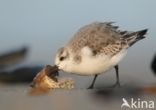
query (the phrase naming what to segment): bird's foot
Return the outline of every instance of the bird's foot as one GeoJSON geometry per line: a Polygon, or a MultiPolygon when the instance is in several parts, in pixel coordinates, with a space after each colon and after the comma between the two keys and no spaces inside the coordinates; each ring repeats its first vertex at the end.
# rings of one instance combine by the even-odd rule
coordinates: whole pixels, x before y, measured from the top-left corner
{"type": "Polygon", "coordinates": [[[93,89],[94,87],[95,86],[91,85],[86,89],[93,89]]]}

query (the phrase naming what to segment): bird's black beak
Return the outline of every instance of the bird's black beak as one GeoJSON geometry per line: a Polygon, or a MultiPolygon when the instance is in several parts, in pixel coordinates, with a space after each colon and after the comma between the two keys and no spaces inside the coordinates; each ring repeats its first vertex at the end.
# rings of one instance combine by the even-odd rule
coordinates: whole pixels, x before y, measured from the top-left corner
{"type": "Polygon", "coordinates": [[[57,65],[54,65],[53,67],[56,72],[55,75],[58,76],[59,76],[59,69],[57,65]]]}
{"type": "Polygon", "coordinates": [[[58,71],[59,71],[59,67],[56,65],[54,65],[53,68],[54,68],[58,71]]]}
{"type": "Polygon", "coordinates": [[[58,73],[59,69],[57,65],[51,66],[52,65],[48,65],[46,66],[47,70],[47,75],[50,76],[59,76],[59,71],[58,73]]]}

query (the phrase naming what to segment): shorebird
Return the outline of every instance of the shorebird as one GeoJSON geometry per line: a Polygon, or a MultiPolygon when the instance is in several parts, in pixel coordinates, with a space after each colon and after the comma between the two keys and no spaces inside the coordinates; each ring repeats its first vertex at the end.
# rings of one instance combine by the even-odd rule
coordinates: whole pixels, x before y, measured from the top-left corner
{"type": "Polygon", "coordinates": [[[3,54],[0,55],[0,69],[3,69],[8,67],[12,65],[14,65],[22,61],[26,56],[28,52],[28,47],[22,47],[22,48],[17,50],[11,51],[7,53],[3,54]]]}
{"type": "Polygon", "coordinates": [[[66,72],[75,74],[91,76],[93,74],[94,78],[89,88],[93,88],[96,79],[99,74],[104,73],[114,67],[116,71],[116,81],[115,85],[120,86],[119,75],[118,68],[118,64],[125,55],[126,55],[128,48],[132,46],[133,44],[142,39],[145,38],[145,34],[147,33],[147,29],[145,29],[133,32],[127,31],[122,31],[118,29],[118,26],[114,26],[112,22],[96,22],[89,24],[79,29],[78,31],[70,41],[63,47],[59,49],[58,50],[56,54],[55,60],[55,64],[58,68],[58,69],[63,71],[66,72]]]}

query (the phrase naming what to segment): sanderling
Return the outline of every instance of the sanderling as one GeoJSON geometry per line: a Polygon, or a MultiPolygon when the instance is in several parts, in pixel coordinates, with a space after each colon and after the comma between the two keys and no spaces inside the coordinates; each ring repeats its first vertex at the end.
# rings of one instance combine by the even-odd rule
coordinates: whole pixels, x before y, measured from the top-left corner
{"type": "Polygon", "coordinates": [[[115,84],[116,85],[120,86],[118,68],[118,64],[120,60],[124,57],[126,53],[128,48],[130,47],[136,42],[144,38],[147,31],[147,29],[137,31],[133,32],[127,31],[123,31],[119,30],[117,26],[112,25],[113,22],[103,22],[105,23],[98,22],[94,22],[79,29],[79,30],[70,41],[69,43],[68,43],[63,47],[59,49],[56,55],[55,61],[55,65],[57,65],[59,69],[65,72],[77,74],[82,75],[94,75],[94,78],[89,88],[93,88],[96,79],[98,75],[107,71],[114,67],[116,71],[116,78],[117,80],[115,84]]]}

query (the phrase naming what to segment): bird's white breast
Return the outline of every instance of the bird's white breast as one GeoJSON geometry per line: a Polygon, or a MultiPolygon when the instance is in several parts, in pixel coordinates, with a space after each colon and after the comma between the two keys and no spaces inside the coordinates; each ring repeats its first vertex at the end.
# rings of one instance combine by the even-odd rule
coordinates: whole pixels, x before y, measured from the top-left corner
{"type": "Polygon", "coordinates": [[[88,49],[86,47],[84,50],[83,48],[82,54],[82,58],[81,63],[77,64],[78,63],[71,63],[70,67],[69,71],[70,70],[69,72],[82,75],[91,75],[100,74],[105,72],[113,67],[118,64],[121,59],[125,56],[126,52],[126,50],[125,49],[119,52],[119,53],[112,57],[108,56],[104,54],[101,54],[96,56],[92,56],[88,49]]]}

